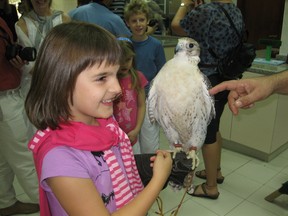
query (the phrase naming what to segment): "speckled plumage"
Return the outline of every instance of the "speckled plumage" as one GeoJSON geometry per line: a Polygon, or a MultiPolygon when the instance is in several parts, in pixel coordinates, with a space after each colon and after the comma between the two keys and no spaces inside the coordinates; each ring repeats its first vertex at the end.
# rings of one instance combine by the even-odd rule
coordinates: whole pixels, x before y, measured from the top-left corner
{"type": "Polygon", "coordinates": [[[198,68],[200,49],[199,44],[194,40],[190,38],[180,38],[176,47],[174,57],[165,64],[154,79],[150,89],[147,101],[147,109],[150,121],[154,123],[155,119],[161,126],[168,139],[171,144],[171,148],[175,150],[175,144],[182,144],[182,148],[193,161],[193,166],[196,167],[199,161],[195,153],[195,151],[201,148],[205,140],[207,130],[207,126],[211,120],[215,115],[214,102],[214,98],[210,96],[208,90],[210,86],[210,82],[204,74],[198,68]]]}

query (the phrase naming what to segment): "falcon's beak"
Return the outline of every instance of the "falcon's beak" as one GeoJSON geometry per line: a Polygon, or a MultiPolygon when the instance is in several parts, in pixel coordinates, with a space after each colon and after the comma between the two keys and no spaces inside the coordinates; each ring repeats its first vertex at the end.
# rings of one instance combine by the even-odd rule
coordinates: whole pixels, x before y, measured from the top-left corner
{"type": "Polygon", "coordinates": [[[181,47],[177,45],[175,48],[174,53],[175,54],[182,49],[181,48],[181,47]]]}

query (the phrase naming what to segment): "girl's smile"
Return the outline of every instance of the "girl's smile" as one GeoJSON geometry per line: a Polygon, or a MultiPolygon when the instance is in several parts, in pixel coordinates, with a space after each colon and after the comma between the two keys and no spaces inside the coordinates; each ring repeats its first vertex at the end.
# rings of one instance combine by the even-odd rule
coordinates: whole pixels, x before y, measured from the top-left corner
{"type": "Polygon", "coordinates": [[[73,95],[73,100],[70,104],[71,111],[74,121],[81,121],[88,124],[95,118],[106,118],[110,117],[113,113],[113,101],[117,99],[121,93],[121,89],[116,76],[119,68],[119,65],[106,66],[104,61],[99,67],[99,65],[95,65],[86,69],[80,73],[77,79],[73,95]]]}

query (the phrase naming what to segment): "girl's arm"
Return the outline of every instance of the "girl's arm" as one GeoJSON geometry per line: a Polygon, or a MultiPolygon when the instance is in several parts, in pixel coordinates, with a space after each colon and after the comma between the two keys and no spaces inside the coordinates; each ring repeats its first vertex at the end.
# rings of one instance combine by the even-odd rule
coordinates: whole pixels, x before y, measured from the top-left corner
{"type": "Polygon", "coordinates": [[[156,157],[153,157],[153,177],[147,186],[131,201],[125,206],[110,215],[102,200],[91,179],[66,177],[53,177],[46,179],[47,183],[53,192],[63,208],[64,208],[68,215],[73,216],[81,215],[82,216],[107,216],[111,215],[116,216],[125,216],[130,215],[145,216],[158,196],[166,181],[171,171],[172,165],[172,161],[170,153],[166,151],[158,151],[156,157]]]}
{"type": "Polygon", "coordinates": [[[68,215],[72,216],[76,216],[80,215],[82,216],[95,215],[108,216],[110,215],[104,204],[100,195],[96,189],[94,184],[92,180],[84,178],[60,177],[52,177],[47,179],[47,183],[53,192],[60,204],[64,208],[68,215]]]}
{"type": "Polygon", "coordinates": [[[140,131],[143,123],[146,109],[146,106],[145,99],[146,101],[145,92],[144,88],[141,88],[138,93],[138,97],[137,102],[138,103],[137,110],[137,121],[136,125],[134,129],[128,133],[128,136],[131,142],[133,142],[136,138],[140,131]]]}

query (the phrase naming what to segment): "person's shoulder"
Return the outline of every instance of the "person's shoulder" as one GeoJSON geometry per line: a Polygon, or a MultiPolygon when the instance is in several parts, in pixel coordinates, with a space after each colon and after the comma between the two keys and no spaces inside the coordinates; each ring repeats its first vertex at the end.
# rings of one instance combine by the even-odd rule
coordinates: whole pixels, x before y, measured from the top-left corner
{"type": "Polygon", "coordinates": [[[138,70],[136,71],[139,77],[145,77],[144,74],[140,71],[138,70]]]}
{"type": "Polygon", "coordinates": [[[80,7],[75,8],[68,12],[68,15],[71,17],[76,14],[80,14],[88,10],[89,10],[90,6],[90,4],[85,4],[87,5],[78,6],[80,7]]]}
{"type": "Polygon", "coordinates": [[[148,82],[145,76],[141,71],[137,70],[138,77],[140,78],[141,82],[147,83],[148,82]]]}
{"type": "Polygon", "coordinates": [[[24,18],[24,16],[22,16],[16,23],[17,26],[27,35],[28,35],[28,30],[26,22],[24,18]]]}
{"type": "Polygon", "coordinates": [[[157,44],[161,44],[161,41],[155,37],[150,35],[148,35],[148,39],[149,41],[154,43],[157,44]]]}
{"type": "Polygon", "coordinates": [[[163,46],[160,40],[154,37],[149,35],[148,38],[150,44],[153,44],[153,46],[158,47],[162,47],[163,49],[163,46]]]}
{"type": "Polygon", "coordinates": [[[63,22],[67,22],[71,21],[71,19],[69,15],[65,13],[63,13],[62,16],[62,20],[63,22]]]}

